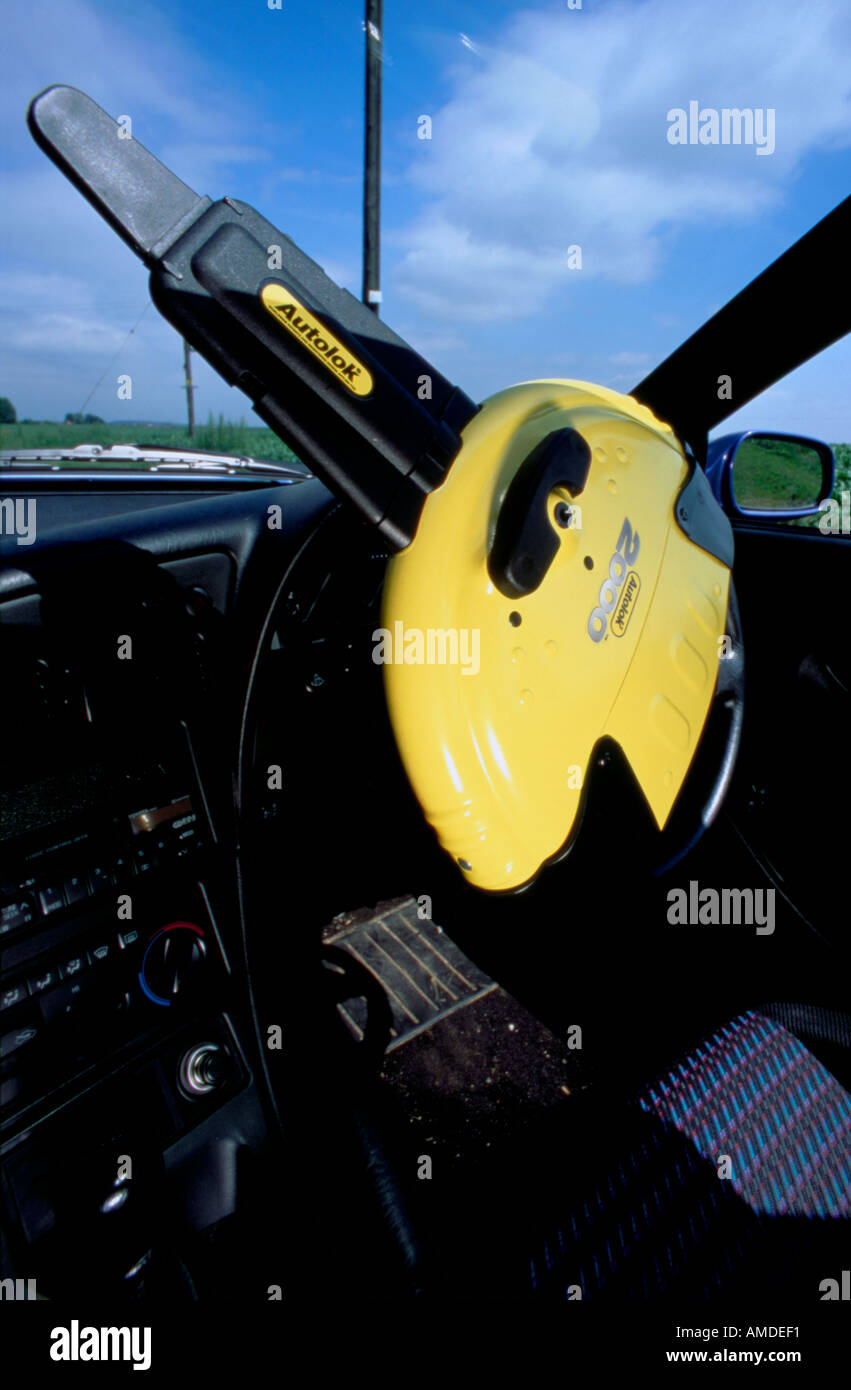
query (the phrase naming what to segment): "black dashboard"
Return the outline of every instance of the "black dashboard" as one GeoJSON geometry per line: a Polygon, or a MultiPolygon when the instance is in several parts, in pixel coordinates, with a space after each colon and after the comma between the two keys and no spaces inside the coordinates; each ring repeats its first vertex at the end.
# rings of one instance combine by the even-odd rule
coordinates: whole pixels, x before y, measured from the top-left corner
{"type": "MultiPolygon", "coordinates": [[[[235,1211],[239,1170],[269,1147],[280,1123],[247,962],[240,817],[261,827],[281,814],[282,798],[254,768],[274,761],[275,747],[293,739],[285,708],[265,694],[260,719],[247,706],[262,652],[273,667],[285,623],[304,623],[292,590],[299,557],[339,510],[317,481],[208,489],[203,496],[150,488],[138,507],[118,483],[110,494],[58,488],[54,478],[38,489],[39,541],[23,550],[7,543],[0,578],[0,647],[2,654],[0,780],[0,1222],[3,1279],[37,1275],[41,1296],[57,1297],[80,1285],[134,1298],[194,1287],[201,1273],[184,1256],[199,1233],[218,1226],[235,1211]]],[[[307,690],[319,691],[326,679],[317,668],[306,675],[307,690]]]]}

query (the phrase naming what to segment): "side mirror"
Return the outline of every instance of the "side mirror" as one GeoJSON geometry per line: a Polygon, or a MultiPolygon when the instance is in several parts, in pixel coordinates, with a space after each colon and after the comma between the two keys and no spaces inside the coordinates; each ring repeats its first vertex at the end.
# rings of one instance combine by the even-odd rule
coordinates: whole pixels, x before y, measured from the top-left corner
{"type": "Polygon", "coordinates": [[[716,497],[729,514],[745,518],[791,519],[818,513],[820,501],[831,495],[834,481],[834,461],[832,449],[824,442],[804,437],[784,434],[749,431],[714,441],[710,446],[706,472],[716,497]]]}

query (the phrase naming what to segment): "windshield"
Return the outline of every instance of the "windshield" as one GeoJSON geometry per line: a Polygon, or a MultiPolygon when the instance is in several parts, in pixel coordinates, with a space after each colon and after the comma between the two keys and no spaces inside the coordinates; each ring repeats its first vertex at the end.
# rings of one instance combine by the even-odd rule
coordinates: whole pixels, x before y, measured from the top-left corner
{"type": "Polygon", "coordinates": [[[34,462],[38,454],[58,452],[61,456],[51,460],[60,469],[73,467],[147,470],[156,465],[156,452],[162,451],[162,462],[177,467],[184,458],[189,466],[191,455],[202,454],[211,465],[216,455],[226,455],[241,462],[245,467],[269,462],[300,470],[304,467],[289,447],[270,428],[245,424],[245,420],[233,421],[210,415],[207,423],[196,426],[191,434],[186,424],[151,422],[128,422],[106,421],[93,414],[69,413],[63,421],[7,418],[15,413],[13,408],[0,414],[8,416],[0,426],[0,453],[3,463],[16,467],[34,462]]]}

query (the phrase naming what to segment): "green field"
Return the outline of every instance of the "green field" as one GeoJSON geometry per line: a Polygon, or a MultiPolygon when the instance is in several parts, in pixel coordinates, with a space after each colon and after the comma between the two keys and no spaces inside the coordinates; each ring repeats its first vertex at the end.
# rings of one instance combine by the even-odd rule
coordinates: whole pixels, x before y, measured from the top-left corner
{"type": "MultiPolygon", "coordinates": [[[[851,444],[832,444],[835,462],[835,475],[832,496],[841,502],[841,493],[851,491],[851,444]]],[[[804,526],[817,527],[822,514],[818,514],[803,518],[793,524],[804,526]]]]}
{"type": "Polygon", "coordinates": [[[732,477],[733,490],[738,504],[746,508],[795,509],[807,505],[814,498],[818,498],[822,483],[822,463],[815,449],[802,447],[791,441],[762,439],[752,437],[744,440],[737,449],[732,477]]]}
{"type": "Polygon", "coordinates": [[[838,490],[849,490],[851,486],[851,444],[836,444],[832,446],[834,452],[836,468],[836,484],[833,495],[837,495],[838,490]]]}
{"type": "MultiPolygon", "coordinates": [[[[237,422],[225,420],[221,414],[216,422],[211,415],[207,422],[196,427],[194,437],[190,440],[186,427],[177,425],[121,425],[114,423],[94,425],[80,425],[55,422],[37,422],[0,425],[0,449],[72,448],[79,444],[100,444],[106,447],[114,443],[128,443],[143,447],[192,447],[197,449],[224,452],[283,462],[297,461],[295,454],[269,428],[247,425],[244,419],[237,422]]],[[[851,491],[851,444],[833,444],[836,466],[836,475],[833,496],[839,499],[842,490],[851,491]]],[[[794,524],[818,526],[817,515],[802,519],[794,524]]]]}
{"type": "Polygon", "coordinates": [[[123,426],[115,423],[88,425],[53,422],[40,422],[0,425],[0,450],[72,447],[82,444],[98,444],[107,447],[112,444],[125,443],[143,447],[189,447],[197,449],[230,453],[289,463],[297,457],[269,428],[246,425],[245,421],[227,421],[220,415],[217,422],[210,417],[207,423],[196,426],[194,435],[190,440],[186,426],[161,424],[123,426]]]}

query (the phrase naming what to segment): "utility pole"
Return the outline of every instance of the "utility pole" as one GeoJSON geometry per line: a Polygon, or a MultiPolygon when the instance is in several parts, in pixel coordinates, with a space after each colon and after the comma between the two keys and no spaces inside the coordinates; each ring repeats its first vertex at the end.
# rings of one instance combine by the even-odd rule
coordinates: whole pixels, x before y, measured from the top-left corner
{"type": "Polygon", "coordinates": [[[383,0],[366,0],[366,80],[363,224],[363,265],[362,302],[367,305],[378,315],[381,301],[380,280],[380,177],[381,155],[381,74],[383,31],[383,0]]]}
{"type": "Polygon", "coordinates": [[[191,362],[191,349],[189,344],[184,338],[184,360],[185,384],[187,399],[188,425],[188,434],[191,439],[194,435],[195,423],[192,373],[191,362]]]}

